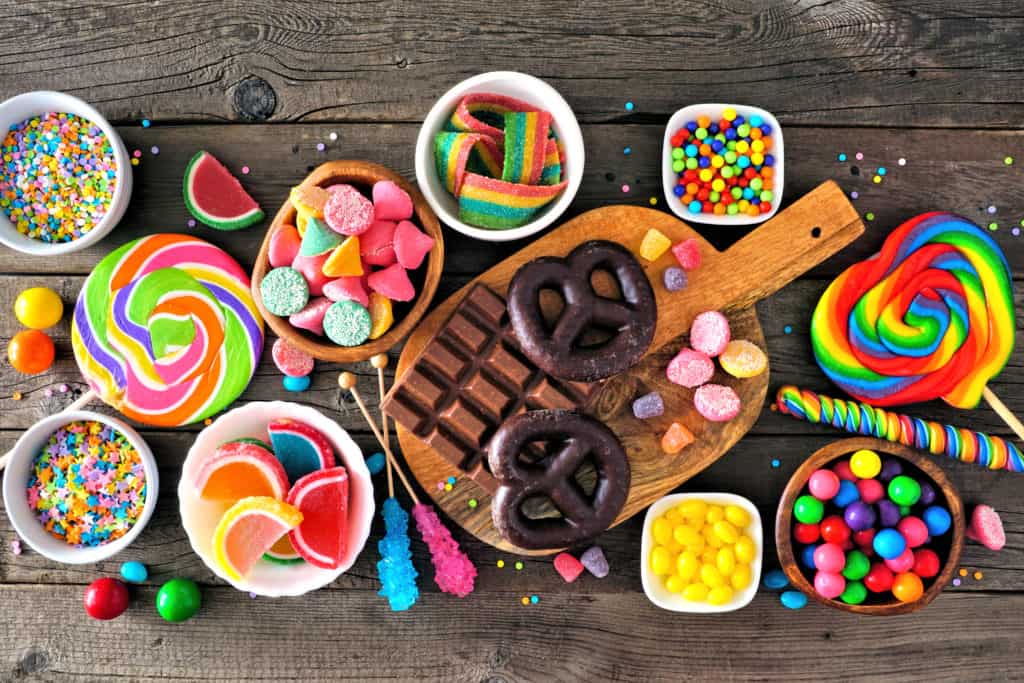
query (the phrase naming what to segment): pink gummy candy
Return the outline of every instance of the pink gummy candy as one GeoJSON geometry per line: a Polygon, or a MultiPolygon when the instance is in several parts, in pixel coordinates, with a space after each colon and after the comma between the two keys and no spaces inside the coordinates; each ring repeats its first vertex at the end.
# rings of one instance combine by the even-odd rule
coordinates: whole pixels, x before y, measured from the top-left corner
{"type": "Polygon", "coordinates": [[[396,262],[396,256],[394,246],[394,241],[396,226],[395,222],[378,220],[374,222],[368,230],[360,236],[360,254],[365,264],[379,266],[388,266],[396,262]]]}
{"type": "Polygon", "coordinates": [[[705,384],[696,390],[694,396],[694,404],[698,412],[709,421],[716,422],[725,422],[731,420],[739,413],[741,406],[741,400],[733,389],[724,385],[712,384],[705,384]]]}
{"type": "Polygon", "coordinates": [[[695,238],[689,238],[673,246],[671,250],[681,267],[686,270],[694,270],[700,266],[702,259],[698,242],[695,238]]]}
{"type": "Polygon", "coordinates": [[[329,196],[324,207],[324,218],[330,228],[336,232],[346,235],[359,235],[367,231],[373,222],[374,214],[374,205],[356,189],[350,185],[339,184],[328,187],[329,196]]]}
{"type": "Polygon", "coordinates": [[[316,256],[307,256],[297,255],[291,265],[303,275],[307,282],[310,296],[314,297],[323,295],[323,286],[332,279],[322,273],[322,269],[323,265],[331,254],[330,252],[316,256]]]}
{"type": "Polygon", "coordinates": [[[293,377],[304,377],[310,374],[314,368],[315,361],[313,357],[304,351],[295,347],[282,338],[277,338],[272,347],[272,359],[278,369],[285,375],[293,377]]]}
{"type": "Polygon", "coordinates": [[[333,301],[351,300],[356,302],[365,307],[369,307],[369,299],[365,284],[365,277],[355,276],[349,277],[342,277],[332,280],[324,285],[323,290],[323,294],[333,301]]]}
{"type": "Polygon", "coordinates": [[[555,569],[568,584],[575,581],[584,570],[584,566],[577,558],[566,552],[562,552],[555,557],[553,562],[555,569]]]}
{"type": "Polygon", "coordinates": [[[688,348],[684,348],[670,361],[666,369],[667,378],[674,383],[689,388],[695,388],[710,381],[714,373],[714,363],[707,354],[688,348]]]}
{"type": "Polygon", "coordinates": [[[967,537],[980,543],[992,550],[1000,550],[1005,546],[1006,540],[1004,528],[999,514],[991,507],[987,505],[977,505],[972,512],[970,524],[966,532],[967,537]]]}
{"type": "Polygon", "coordinates": [[[464,598],[473,591],[477,570],[468,557],[460,548],[440,519],[434,509],[426,504],[421,503],[413,506],[412,513],[419,531],[431,554],[431,559],[435,569],[435,582],[442,591],[464,598]]]}
{"type": "Polygon", "coordinates": [[[282,225],[271,237],[269,248],[269,261],[271,266],[275,268],[291,265],[298,253],[301,241],[297,228],[290,225],[282,225]]]}
{"type": "Polygon", "coordinates": [[[374,184],[372,192],[375,220],[401,221],[410,218],[413,212],[413,203],[408,193],[392,181],[384,180],[374,184]]]}
{"type": "Polygon", "coordinates": [[[715,311],[708,311],[698,315],[692,323],[689,335],[690,344],[693,348],[706,354],[711,357],[716,357],[723,351],[730,341],[730,330],[728,321],[722,313],[715,311]]]}
{"type": "Polygon", "coordinates": [[[289,321],[292,326],[297,328],[304,329],[320,336],[324,335],[323,321],[327,310],[334,302],[330,299],[326,297],[318,297],[310,300],[304,308],[298,312],[293,314],[289,317],[289,321]]]}
{"type": "Polygon", "coordinates": [[[419,267],[434,245],[434,239],[421,231],[411,221],[403,220],[397,225],[394,235],[394,250],[398,263],[406,269],[415,269],[419,267]]]}
{"type": "Polygon", "coordinates": [[[410,280],[406,271],[401,265],[396,263],[384,269],[370,274],[367,280],[370,289],[394,301],[411,301],[415,296],[415,289],[410,280]]]}

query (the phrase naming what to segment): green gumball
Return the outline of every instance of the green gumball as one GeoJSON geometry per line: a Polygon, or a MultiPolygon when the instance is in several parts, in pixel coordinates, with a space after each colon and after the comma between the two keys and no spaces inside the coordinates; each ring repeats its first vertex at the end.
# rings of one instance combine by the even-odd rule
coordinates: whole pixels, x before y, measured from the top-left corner
{"type": "Polygon", "coordinates": [[[867,597],[867,590],[863,583],[859,581],[848,581],[844,590],[840,596],[840,600],[847,604],[857,605],[863,603],[867,597]]]}
{"type": "Polygon", "coordinates": [[[795,501],[793,514],[799,522],[806,524],[817,524],[822,520],[824,512],[824,506],[822,502],[816,498],[810,495],[802,495],[795,501]]]}
{"type": "Polygon", "coordinates": [[[921,495],[921,489],[920,485],[916,480],[904,475],[895,476],[889,483],[888,488],[888,495],[891,500],[898,505],[903,506],[910,506],[915,504],[919,499],[921,495]]]}
{"type": "Polygon", "coordinates": [[[870,560],[861,550],[852,550],[847,553],[846,559],[846,563],[841,573],[848,581],[847,586],[849,587],[852,582],[859,580],[868,574],[870,567],[870,560]]]}
{"type": "Polygon", "coordinates": [[[175,578],[162,585],[156,596],[156,607],[161,617],[168,622],[180,622],[188,620],[198,612],[201,606],[201,596],[198,586],[191,580],[184,578],[175,578]]]}

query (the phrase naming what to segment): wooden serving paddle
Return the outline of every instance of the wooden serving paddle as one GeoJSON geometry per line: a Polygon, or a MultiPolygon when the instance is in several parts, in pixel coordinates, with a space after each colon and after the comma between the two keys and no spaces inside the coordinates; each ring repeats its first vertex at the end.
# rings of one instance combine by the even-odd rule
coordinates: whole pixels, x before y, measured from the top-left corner
{"type": "MultiPolygon", "coordinates": [[[[702,311],[718,310],[728,315],[734,339],[746,339],[765,349],[765,340],[753,305],[841,250],[865,231],[857,211],[834,182],[824,183],[722,253],[716,250],[689,226],[667,213],[635,206],[607,206],[577,216],[479,276],[429,313],[408,338],[396,368],[399,379],[409,370],[425,346],[474,284],[483,284],[504,298],[513,275],[522,264],[542,256],[564,256],[586,240],[610,240],[638,253],[641,240],[648,229],[657,228],[675,243],[688,238],[698,239],[704,263],[689,274],[689,285],[680,292],[668,292],[662,283],[662,271],[676,262],[670,251],[653,263],[638,257],[655,291],[658,315],[654,339],[644,360],[630,369],[604,381],[588,411],[609,426],[619,438],[629,457],[632,481],[628,497],[614,524],[621,523],[717,460],[750,429],[760,413],[768,388],[769,372],[740,381],[717,369],[714,381],[734,387],[744,403],[740,415],[726,423],[709,423],[694,410],[693,391],[668,382],[664,367],[684,344],[692,319],[702,311]],[[664,416],[647,420],[634,419],[630,407],[632,400],[648,391],[660,391],[666,407],[664,416]],[[682,422],[696,437],[696,441],[673,456],[662,452],[660,439],[672,421],[682,422]]],[[[502,550],[523,554],[549,554],[557,550],[525,551],[505,541],[492,526],[489,493],[466,477],[446,492],[437,483],[462,473],[401,425],[396,425],[399,442],[413,475],[441,509],[458,524],[483,541],[502,550]]]]}

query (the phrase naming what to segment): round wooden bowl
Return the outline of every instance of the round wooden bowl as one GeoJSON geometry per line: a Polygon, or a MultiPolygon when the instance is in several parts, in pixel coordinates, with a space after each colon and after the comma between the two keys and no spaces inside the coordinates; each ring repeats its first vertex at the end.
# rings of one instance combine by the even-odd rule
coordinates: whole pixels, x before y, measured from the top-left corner
{"type": "Polygon", "coordinates": [[[411,331],[424,315],[436,291],[442,273],[444,258],[443,238],[439,221],[419,191],[402,176],[381,165],[362,161],[330,161],[319,166],[302,181],[302,185],[318,185],[324,187],[340,183],[351,184],[368,196],[374,183],[381,180],[392,180],[409,194],[414,203],[414,220],[435,242],[425,265],[409,273],[411,279],[418,293],[414,301],[406,303],[394,302],[395,323],[388,332],[379,338],[354,347],[339,346],[322,337],[292,326],[287,319],[272,314],[263,305],[260,289],[262,280],[269,270],[269,247],[272,236],[282,225],[295,225],[296,211],[290,201],[286,199],[268,230],[255,263],[251,283],[252,293],[262,316],[278,336],[317,359],[331,362],[346,363],[364,361],[377,354],[386,352],[395,346],[411,331]]]}
{"type": "Polygon", "coordinates": [[[885,616],[911,613],[922,608],[932,601],[950,581],[954,570],[958,566],[965,537],[965,526],[963,506],[960,496],[941,468],[931,458],[903,445],[866,437],[858,437],[833,442],[815,452],[792,475],[782,495],[776,515],[776,546],[781,566],[791,583],[807,596],[833,608],[859,614],[885,616]],[[870,593],[866,602],[859,605],[853,605],[819,595],[799,564],[794,554],[792,535],[792,512],[795,501],[803,491],[811,473],[861,449],[868,449],[906,461],[927,476],[945,502],[952,518],[951,532],[931,544],[943,562],[939,575],[926,582],[925,591],[918,600],[906,603],[898,601],[891,594],[885,602],[870,602],[882,599],[883,595],[870,593]]]}

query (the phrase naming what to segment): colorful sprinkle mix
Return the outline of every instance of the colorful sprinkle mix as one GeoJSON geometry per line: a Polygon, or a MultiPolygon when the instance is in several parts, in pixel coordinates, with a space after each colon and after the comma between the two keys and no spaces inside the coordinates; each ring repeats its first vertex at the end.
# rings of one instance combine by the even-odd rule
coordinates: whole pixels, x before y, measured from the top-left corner
{"type": "Polygon", "coordinates": [[[138,149],[134,149],[136,150],[133,150],[132,155],[134,158],[141,158],[142,154],[142,151],[138,149]]]}
{"type": "Polygon", "coordinates": [[[877,170],[877,174],[880,176],[885,176],[887,173],[887,169],[884,167],[879,167],[877,170]]]}
{"type": "Polygon", "coordinates": [[[150,150],[152,155],[159,155],[161,149],[157,146],[152,146],[150,150]]]}
{"type": "Polygon", "coordinates": [[[197,224],[195,219],[189,219],[187,222],[187,227],[192,228],[196,227],[196,223],[197,224]]]}
{"type": "Polygon", "coordinates": [[[530,602],[533,604],[537,604],[539,601],[539,596],[535,595],[531,595],[530,598],[530,602]]]}
{"type": "Polygon", "coordinates": [[[791,325],[788,325],[784,326],[783,330],[785,334],[790,334],[793,332],[793,328],[791,325]]]}
{"type": "Polygon", "coordinates": [[[997,222],[990,222],[988,225],[989,231],[993,231],[997,230],[999,226],[997,222]]]}
{"type": "Polygon", "coordinates": [[[447,491],[451,491],[453,488],[451,484],[449,483],[445,483],[444,486],[444,490],[447,491]]]}
{"type": "Polygon", "coordinates": [[[525,606],[527,606],[530,604],[530,600],[528,596],[523,596],[521,599],[521,604],[525,606]]]}
{"type": "Polygon", "coordinates": [[[868,212],[867,214],[866,212],[865,218],[870,221],[874,220],[875,216],[876,215],[872,212],[868,212]]]}
{"type": "Polygon", "coordinates": [[[630,155],[632,151],[631,147],[627,146],[623,148],[623,154],[626,155],[630,155]]]}
{"type": "Polygon", "coordinates": [[[630,186],[627,184],[623,184],[621,187],[621,191],[624,193],[628,193],[630,190],[630,186]]]}
{"type": "Polygon", "coordinates": [[[1016,237],[1017,236],[1019,236],[1021,231],[1019,227],[1014,227],[1011,231],[1012,235],[1016,237]]]}
{"type": "Polygon", "coordinates": [[[855,191],[851,191],[850,195],[851,199],[857,199],[859,196],[859,192],[855,191]]]}
{"type": "Polygon", "coordinates": [[[58,387],[58,391],[62,393],[67,393],[69,390],[69,386],[63,383],[58,387]]]}
{"type": "Polygon", "coordinates": [[[325,151],[326,147],[326,145],[325,144],[321,142],[316,145],[316,147],[317,151],[321,152],[325,151]]]}
{"type": "Polygon", "coordinates": [[[125,436],[113,428],[96,421],[76,421],[66,425],[53,434],[37,456],[26,488],[29,506],[38,514],[37,519],[51,535],[75,547],[91,547],[100,546],[123,536],[135,525],[142,513],[147,495],[144,468],[138,453],[125,436]]]}
{"type": "Polygon", "coordinates": [[[658,198],[653,196],[649,198],[649,204],[652,206],[656,206],[658,202],[658,198]]]}
{"type": "Polygon", "coordinates": [[[446,480],[448,484],[454,485],[457,481],[455,476],[449,476],[446,480]]]}
{"type": "Polygon", "coordinates": [[[905,166],[907,162],[907,159],[900,157],[897,162],[899,166],[905,166]]]}
{"type": "Polygon", "coordinates": [[[332,141],[336,141],[338,138],[338,134],[335,132],[331,132],[329,135],[329,139],[332,141]]]}
{"type": "Polygon", "coordinates": [[[966,577],[968,574],[968,570],[964,568],[960,568],[958,572],[960,577],[966,577]]]}
{"type": "Polygon", "coordinates": [[[845,162],[847,159],[847,155],[844,153],[839,153],[837,157],[838,161],[841,162],[845,162]]]}
{"type": "Polygon", "coordinates": [[[134,158],[131,158],[130,162],[132,166],[138,166],[140,162],[138,158],[132,157],[134,158]]]}
{"type": "Polygon", "coordinates": [[[242,174],[249,174],[250,170],[251,169],[247,166],[243,166],[241,169],[242,174]]]}
{"type": "Polygon", "coordinates": [[[864,157],[863,153],[861,152],[857,152],[855,155],[856,160],[862,160],[864,157]]]}
{"type": "Polygon", "coordinates": [[[989,205],[986,210],[990,214],[995,214],[997,211],[997,207],[993,205],[989,205]]]}

